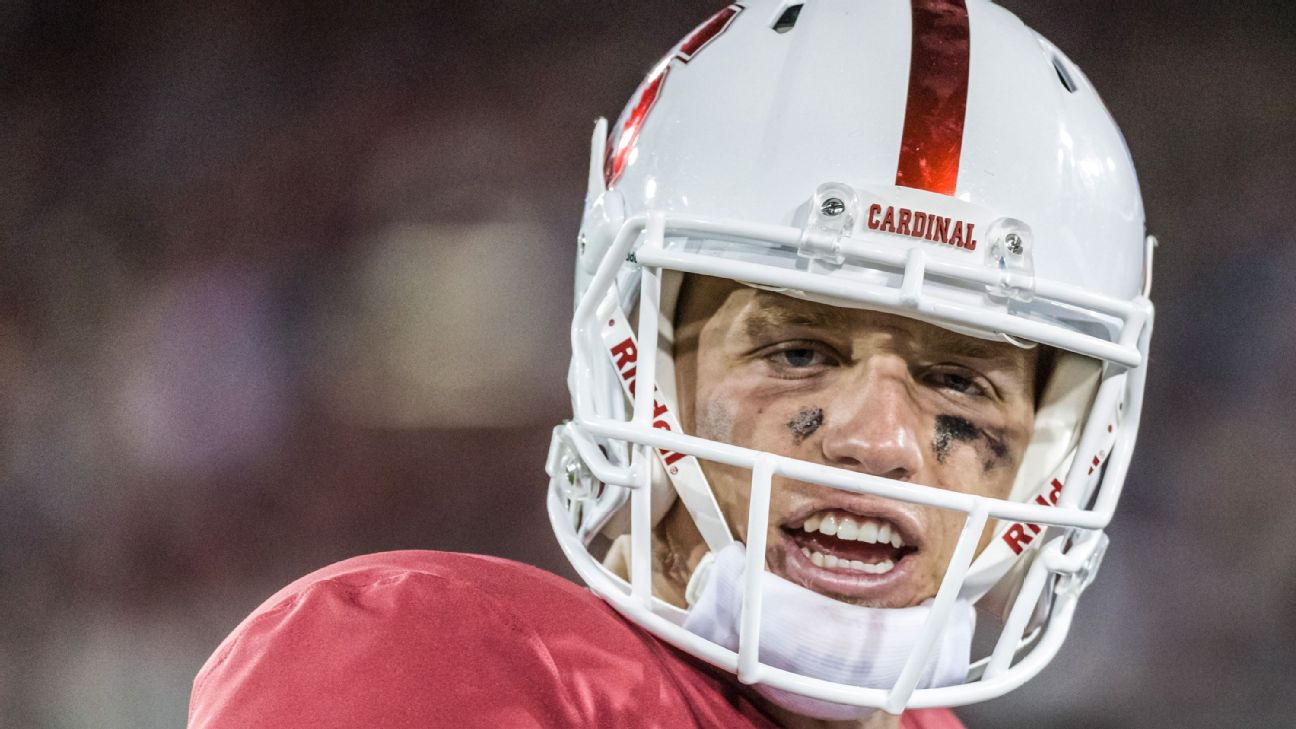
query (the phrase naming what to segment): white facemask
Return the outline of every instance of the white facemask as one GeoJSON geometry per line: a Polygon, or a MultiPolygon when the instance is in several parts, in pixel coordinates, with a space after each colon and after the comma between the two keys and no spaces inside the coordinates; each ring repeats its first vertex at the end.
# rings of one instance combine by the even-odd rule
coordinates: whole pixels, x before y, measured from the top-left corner
{"type": "MultiPolygon", "coordinates": [[[[833,600],[767,572],[763,572],[760,635],[760,660],[764,664],[812,677],[853,686],[889,689],[896,683],[929,615],[931,601],[915,607],[896,609],[860,607],[833,600]]],[[[684,622],[685,629],[736,652],[738,648],[745,552],[743,545],[736,542],[717,553],[709,570],[694,577],[706,581],[684,622]]],[[[975,612],[970,602],[958,599],[951,613],[950,624],[938,640],[936,653],[919,680],[918,689],[962,684],[968,671],[975,612]]],[[[875,710],[820,700],[757,683],[756,691],[775,704],[802,716],[831,720],[861,719],[875,710]]]]}

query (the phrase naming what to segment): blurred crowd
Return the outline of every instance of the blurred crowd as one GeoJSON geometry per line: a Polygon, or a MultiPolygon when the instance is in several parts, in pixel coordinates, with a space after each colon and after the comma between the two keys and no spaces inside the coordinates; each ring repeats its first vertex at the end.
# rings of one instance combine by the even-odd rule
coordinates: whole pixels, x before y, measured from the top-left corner
{"type": "MultiPolygon", "coordinates": [[[[570,576],[542,514],[548,429],[569,413],[564,381],[572,262],[593,118],[615,115],[656,57],[719,4],[697,0],[599,4],[573,0],[409,4],[81,2],[0,5],[0,599],[0,726],[16,729],[147,729],[182,726],[191,677],[224,635],[262,599],[295,576],[355,553],[408,547],[476,551],[520,559],[570,576]]],[[[1266,727],[1291,725],[1296,703],[1285,677],[1296,671],[1296,367],[1296,216],[1290,203],[1296,154],[1296,9],[1259,3],[1084,3],[1005,3],[1083,67],[1123,128],[1139,168],[1151,230],[1160,237],[1153,293],[1159,312],[1144,427],[1106,563],[1058,660],[1028,689],[962,713],[970,727],[1266,727]]]]}

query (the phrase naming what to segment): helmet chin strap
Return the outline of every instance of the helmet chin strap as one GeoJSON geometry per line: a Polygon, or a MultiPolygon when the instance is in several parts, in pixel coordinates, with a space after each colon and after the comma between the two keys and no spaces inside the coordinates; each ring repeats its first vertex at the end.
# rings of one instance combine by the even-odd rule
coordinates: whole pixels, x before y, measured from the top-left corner
{"type": "MultiPolygon", "coordinates": [[[[760,663],[809,677],[865,688],[891,689],[898,681],[930,615],[932,600],[910,608],[888,609],[850,605],[819,594],[767,572],[762,572],[760,589],[763,593],[759,631],[760,663]]],[[[690,580],[691,607],[683,628],[732,651],[738,652],[746,559],[744,545],[735,543],[717,553],[712,553],[695,572],[706,585],[696,590],[695,580],[690,580]]],[[[968,673],[975,612],[968,600],[958,599],[929,661],[918,678],[918,689],[962,684],[968,673]]],[[[816,699],[756,682],[754,689],[772,703],[799,715],[827,720],[859,720],[877,710],[816,699]]]]}

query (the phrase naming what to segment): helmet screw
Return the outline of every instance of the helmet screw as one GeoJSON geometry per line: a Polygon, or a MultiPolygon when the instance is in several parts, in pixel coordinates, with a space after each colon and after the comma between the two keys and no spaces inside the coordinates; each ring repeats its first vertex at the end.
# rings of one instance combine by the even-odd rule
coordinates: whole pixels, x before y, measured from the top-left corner
{"type": "Polygon", "coordinates": [[[1016,233],[1008,233],[1005,237],[1005,241],[1008,251],[1015,255],[1021,255],[1024,249],[1024,245],[1020,236],[1016,233]]]}
{"type": "Polygon", "coordinates": [[[820,209],[823,214],[827,216],[834,217],[842,214],[845,210],[845,204],[841,199],[834,197],[830,197],[823,201],[820,209]]]}

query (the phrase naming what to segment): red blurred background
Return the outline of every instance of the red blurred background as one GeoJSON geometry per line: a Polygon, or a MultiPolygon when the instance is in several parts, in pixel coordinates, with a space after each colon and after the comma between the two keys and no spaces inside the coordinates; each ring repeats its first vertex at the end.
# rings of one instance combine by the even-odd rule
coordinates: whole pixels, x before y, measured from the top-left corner
{"type": "MultiPolygon", "coordinates": [[[[569,412],[564,385],[572,261],[592,119],[617,112],[656,57],[720,3],[652,0],[614,5],[572,0],[372,5],[336,2],[109,3],[48,1],[0,4],[0,684],[0,726],[47,729],[180,727],[192,676],[218,642],[259,600],[301,573],[356,553],[408,547],[478,551],[527,561],[569,575],[542,513],[547,430],[569,412]]],[[[1123,127],[1140,170],[1151,228],[1160,238],[1154,293],[1159,309],[1144,430],[1105,566],[1060,657],[1040,678],[1010,697],[961,712],[970,727],[1290,727],[1296,666],[1296,447],[1296,218],[1290,202],[1296,154],[1296,10],[1263,3],[1005,3],[1084,67],[1123,127]]]]}

